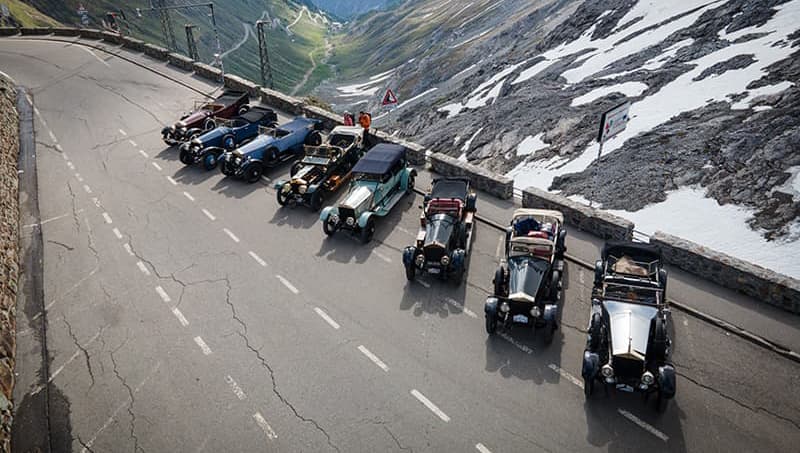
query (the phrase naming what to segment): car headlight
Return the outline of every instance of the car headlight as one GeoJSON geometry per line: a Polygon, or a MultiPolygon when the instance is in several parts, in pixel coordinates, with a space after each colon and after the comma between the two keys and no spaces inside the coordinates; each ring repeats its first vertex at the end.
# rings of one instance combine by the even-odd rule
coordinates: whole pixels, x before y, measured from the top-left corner
{"type": "Polygon", "coordinates": [[[355,223],[355,219],[352,217],[348,217],[345,222],[348,226],[353,226],[355,223]]]}
{"type": "Polygon", "coordinates": [[[415,262],[418,267],[422,267],[424,265],[425,261],[425,256],[424,254],[420,254],[416,256],[415,261],[415,262]]]}
{"type": "Polygon", "coordinates": [[[502,302],[500,306],[500,311],[504,313],[506,313],[510,311],[510,307],[508,303],[506,302],[502,302]]]}
{"type": "Polygon", "coordinates": [[[305,185],[300,185],[298,188],[298,193],[300,194],[304,194],[307,192],[308,186],[304,184],[305,185]]]}
{"type": "Polygon", "coordinates": [[[329,218],[330,222],[336,224],[340,223],[340,219],[339,215],[335,214],[331,214],[329,218]]]}
{"type": "Polygon", "coordinates": [[[648,386],[653,384],[655,379],[654,380],[654,376],[650,371],[646,371],[642,376],[640,381],[644,384],[648,385],[648,386]]]}
{"type": "Polygon", "coordinates": [[[191,143],[198,146],[202,146],[202,142],[201,141],[199,138],[196,138],[192,139],[191,143]]]}
{"type": "Polygon", "coordinates": [[[449,265],[450,261],[450,257],[446,255],[444,255],[441,259],[441,261],[440,261],[443,266],[445,266],[449,265]]]}
{"type": "Polygon", "coordinates": [[[291,191],[291,184],[289,183],[285,183],[282,187],[282,191],[286,193],[291,191]]]}
{"type": "Polygon", "coordinates": [[[614,373],[614,371],[611,365],[609,364],[605,364],[601,369],[601,375],[606,378],[608,378],[613,377],[614,373]]]}
{"type": "Polygon", "coordinates": [[[535,306],[530,310],[530,312],[531,316],[535,318],[539,317],[541,315],[541,311],[539,307],[535,306]]]}

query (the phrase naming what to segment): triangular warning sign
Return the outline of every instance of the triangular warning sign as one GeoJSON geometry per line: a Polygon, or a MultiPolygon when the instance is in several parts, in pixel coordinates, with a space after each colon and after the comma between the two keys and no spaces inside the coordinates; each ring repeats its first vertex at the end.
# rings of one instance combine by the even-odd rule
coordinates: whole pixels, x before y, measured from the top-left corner
{"type": "Polygon", "coordinates": [[[391,89],[387,89],[387,91],[383,99],[382,104],[382,105],[386,105],[397,104],[398,102],[396,95],[395,95],[391,89]]]}

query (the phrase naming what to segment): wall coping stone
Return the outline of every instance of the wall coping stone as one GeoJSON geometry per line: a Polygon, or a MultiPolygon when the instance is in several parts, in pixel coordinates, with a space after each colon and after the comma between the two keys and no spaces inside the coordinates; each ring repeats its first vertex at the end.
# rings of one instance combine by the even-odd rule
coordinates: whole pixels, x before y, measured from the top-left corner
{"type": "Polygon", "coordinates": [[[479,189],[496,196],[501,199],[511,199],[513,196],[513,180],[505,176],[497,174],[491,171],[441,153],[433,153],[429,155],[429,159],[435,172],[444,176],[466,176],[470,178],[474,186],[479,189]]]}

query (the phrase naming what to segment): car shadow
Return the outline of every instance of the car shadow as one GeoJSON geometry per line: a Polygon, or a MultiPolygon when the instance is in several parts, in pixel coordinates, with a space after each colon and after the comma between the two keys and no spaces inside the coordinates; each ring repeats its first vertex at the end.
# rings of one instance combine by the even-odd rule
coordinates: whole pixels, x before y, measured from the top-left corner
{"type": "MultiPolygon", "coordinates": [[[[441,318],[445,318],[451,315],[462,316],[468,316],[465,312],[465,302],[468,285],[467,274],[464,275],[464,281],[458,285],[451,279],[446,279],[429,273],[418,273],[413,281],[406,281],[399,307],[401,311],[410,311],[416,318],[425,315],[435,315],[441,318]]],[[[401,267],[400,271],[405,279],[405,271],[401,267]]]]}
{"type": "Polygon", "coordinates": [[[158,158],[167,161],[179,161],[179,145],[172,146],[166,147],[159,152],[156,156],[158,158]]]}
{"type": "Polygon", "coordinates": [[[676,400],[670,401],[661,413],[656,408],[656,398],[654,394],[647,398],[642,394],[622,392],[610,387],[606,391],[601,384],[595,383],[595,393],[584,401],[584,409],[587,426],[587,442],[594,446],[617,452],[640,451],[659,451],[686,452],[686,445],[681,422],[686,419],[686,415],[676,400]],[[634,417],[638,421],[643,422],[659,431],[658,435],[648,432],[644,426],[641,430],[641,436],[633,440],[628,436],[620,436],[620,424],[627,424],[626,431],[639,429],[636,421],[627,418],[634,417]],[[659,435],[665,435],[667,439],[661,439],[659,435]]]}
{"type": "Polygon", "coordinates": [[[219,171],[217,170],[207,171],[203,168],[199,166],[184,166],[175,172],[172,176],[174,180],[182,184],[197,185],[203,183],[212,176],[219,175],[219,171]]]}
{"type": "Polygon", "coordinates": [[[278,206],[268,223],[280,226],[289,226],[294,228],[307,229],[314,227],[319,218],[319,212],[312,211],[310,208],[304,205],[289,205],[285,206],[278,206]]]}
{"type": "Polygon", "coordinates": [[[248,196],[254,192],[265,188],[266,182],[262,180],[254,183],[249,183],[234,177],[223,176],[209,189],[213,191],[231,198],[241,199],[248,196]]]}
{"type": "Polygon", "coordinates": [[[556,335],[550,345],[546,345],[543,339],[543,331],[520,325],[515,325],[504,329],[499,326],[496,333],[491,335],[486,334],[485,371],[496,372],[506,378],[514,377],[520,379],[529,380],[537,384],[549,383],[554,384],[558,383],[562,377],[553,369],[553,365],[559,366],[563,343],[563,339],[556,335]]]}

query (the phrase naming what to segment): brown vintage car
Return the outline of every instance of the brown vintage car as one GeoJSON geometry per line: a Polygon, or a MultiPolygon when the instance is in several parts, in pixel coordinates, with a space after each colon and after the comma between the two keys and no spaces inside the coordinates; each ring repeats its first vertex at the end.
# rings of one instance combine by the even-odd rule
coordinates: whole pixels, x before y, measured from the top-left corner
{"type": "Polygon", "coordinates": [[[173,146],[188,141],[206,131],[215,128],[217,124],[216,118],[231,118],[249,110],[249,97],[246,92],[227,90],[213,101],[196,101],[193,111],[185,115],[172,126],[162,128],[162,135],[164,142],[168,145],[173,146]]]}

